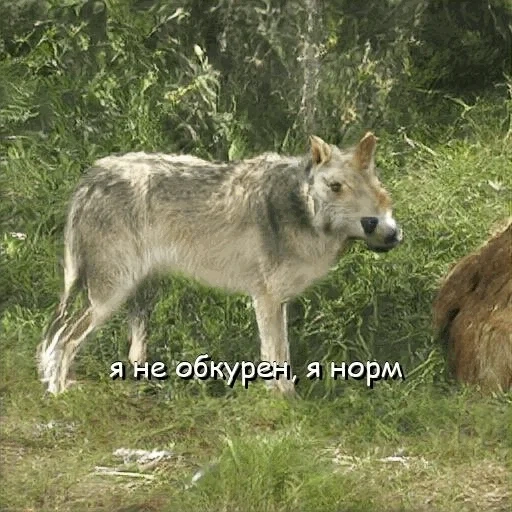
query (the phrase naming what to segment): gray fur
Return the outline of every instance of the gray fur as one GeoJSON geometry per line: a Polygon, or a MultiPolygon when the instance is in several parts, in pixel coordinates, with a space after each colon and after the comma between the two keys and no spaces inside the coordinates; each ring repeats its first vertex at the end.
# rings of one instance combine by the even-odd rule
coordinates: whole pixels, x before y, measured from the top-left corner
{"type": "MultiPolygon", "coordinates": [[[[190,156],[138,153],[106,157],[95,162],[79,183],[71,201],[65,233],[65,283],[63,296],[38,351],[40,376],[53,394],[66,389],[69,367],[82,341],[132,296],[129,319],[132,339],[130,361],[145,362],[150,303],[140,285],[145,279],[160,272],[179,272],[211,286],[253,296],[261,342],[261,359],[281,363],[289,359],[286,320],[286,303],[326,274],[351,239],[364,239],[370,248],[389,250],[402,240],[373,169],[374,137],[368,133],[355,149],[343,151],[312,136],[312,154],[303,158],[287,157],[269,153],[236,163],[212,163],[190,156]],[[71,320],[68,311],[75,293],[81,289],[87,290],[89,304],[71,320]],[[364,234],[360,219],[366,216],[379,217],[379,225],[371,237],[364,234]],[[335,194],[329,187],[333,181],[343,183],[343,193],[335,194]],[[396,235],[391,244],[383,242],[391,233],[396,235]]],[[[293,392],[293,383],[281,379],[275,383],[282,392],[293,392]]]]}

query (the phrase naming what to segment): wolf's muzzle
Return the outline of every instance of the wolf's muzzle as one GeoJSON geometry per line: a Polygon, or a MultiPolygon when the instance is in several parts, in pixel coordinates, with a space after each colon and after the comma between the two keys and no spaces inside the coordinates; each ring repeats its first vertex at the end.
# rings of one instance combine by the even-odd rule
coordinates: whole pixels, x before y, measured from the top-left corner
{"type": "Polygon", "coordinates": [[[397,226],[397,227],[387,234],[383,241],[383,245],[373,245],[370,243],[367,244],[368,249],[374,252],[381,253],[387,252],[401,244],[403,240],[403,233],[401,228],[397,226]]]}
{"type": "Polygon", "coordinates": [[[386,246],[393,246],[398,244],[401,240],[401,235],[399,229],[395,229],[385,237],[384,242],[386,246]]]}

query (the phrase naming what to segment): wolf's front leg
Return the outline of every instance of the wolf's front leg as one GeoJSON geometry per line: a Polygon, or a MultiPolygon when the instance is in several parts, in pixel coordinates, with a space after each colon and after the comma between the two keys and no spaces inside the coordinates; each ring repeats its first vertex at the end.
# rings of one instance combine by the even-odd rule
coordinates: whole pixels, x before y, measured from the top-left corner
{"type": "MultiPolygon", "coordinates": [[[[290,363],[290,358],[287,325],[287,304],[274,299],[273,297],[267,295],[256,297],[253,300],[261,343],[261,360],[270,362],[271,363],[276,362],[280,367],[286,362],[290,363]]],[[[285,394],[295,394],[294,384],[283,375],[280,375],[278,380],[271,381],[273,387],[285,394]]]]}

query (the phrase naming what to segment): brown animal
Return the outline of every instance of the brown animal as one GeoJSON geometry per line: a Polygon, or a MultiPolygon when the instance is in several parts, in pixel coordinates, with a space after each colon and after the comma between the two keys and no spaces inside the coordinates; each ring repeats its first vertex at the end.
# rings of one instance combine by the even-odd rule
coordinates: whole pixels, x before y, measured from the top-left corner
{"type": "Polygon", "coordinates": [[[444,279],[433,306],[434,325],[448,346],[449,363],[458,381],[469,384],[478,384],[484,392],[509,390],[512,386],[512,217],[505,222],[505,227],[498,230],[484,245],[474,252],[462,258],[451,270],[444,279]]]}

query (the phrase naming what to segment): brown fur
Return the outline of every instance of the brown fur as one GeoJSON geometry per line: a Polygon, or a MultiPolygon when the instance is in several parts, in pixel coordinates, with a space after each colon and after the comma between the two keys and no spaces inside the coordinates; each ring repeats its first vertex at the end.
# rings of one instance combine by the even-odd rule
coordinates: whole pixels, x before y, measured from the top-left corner
{"type": "Polygon", "coordinates": [[[449,362],[458,381],[470,384],[479,384],[483,391],[509,390],[512,386],[512,217],[502,229],[497,232],[479,249],[461,259],[451,270],[445,278],[433,306],[434,325],[448,343],[449,362]]]}

